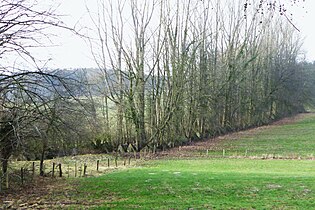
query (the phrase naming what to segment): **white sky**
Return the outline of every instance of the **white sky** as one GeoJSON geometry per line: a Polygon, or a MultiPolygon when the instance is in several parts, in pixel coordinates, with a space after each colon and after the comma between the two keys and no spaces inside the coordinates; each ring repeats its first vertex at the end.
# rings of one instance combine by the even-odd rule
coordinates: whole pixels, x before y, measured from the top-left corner
{"type": "Polygon", "coordinates": [[[304,44],[303,48],[306,52],[306,57],[308,61],[315,61],[315,1],[313,0],[305,0],[305,3],[301,4],[302,6],[299,8],[295,8],[294,11],[294,20],[295,24],[300,31],[301,31],[300,34],[303,39],[304,37],[304,44]]]}
{"type": "MultiPolygon", "coordinates": [[[[38,51],[38,55],[43,59],[50,60],[47,65],[49,68],[77,68],[81,67],[86,68],[96,66],[91,56],[90,49],[84,40],[71,33],[63,31],[57,31],[58,37],[55,38],[58,46],[38,51]]],[[[303,39],[305,37],[303,49],[307,52],[306,55],[307,60],[311,61],[315,60],[315,0],[306,0],[305,4],[300,2],[300,6],[293,8],[294,25],[301,31],[300,34],[303,39]]],[[[86,9],[87,3],[90,8],[95,8],[96,0],[57,0],[61,3],[58,9],[58,13],[67,15],[62,18],[62,19],[67,25],[72,26],[76,24],[79,20],[88,25],[84,27],[89,27],[88,22],[89,16],[86,9]]]]}

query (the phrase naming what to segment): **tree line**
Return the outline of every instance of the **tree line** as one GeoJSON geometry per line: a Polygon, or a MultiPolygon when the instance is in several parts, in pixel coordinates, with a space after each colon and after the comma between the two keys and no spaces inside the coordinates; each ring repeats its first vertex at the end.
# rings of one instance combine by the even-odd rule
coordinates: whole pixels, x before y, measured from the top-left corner
{"type": "Polygon", "coordinates": [[[281,6],[280,15],[275,15],[276,4],[263,7],[264,0],[260,2],[254,1],[188,1],[143,1],[122,1],[100,4],[97,18],[92,19],[97,36],[90,42],[93,55],[102,74],[99,81],[104,83],[103,97],[113,102],[115,110],[108,111],[108,104],[103,108],[109,112],[117,114],[112,118],[105,117],[103,135],[98,136],[98,143],[106,147],[110,143],[115,149],[120,145],[131,146],[137,151],[147,147],[154,151],[171,147],[229,132],[265,124],[276,119],[304,111],[304,83],[305,75],[299,61],[302,43],[297,31],[288,20],[282,17],[284,10],[281,6]]]}

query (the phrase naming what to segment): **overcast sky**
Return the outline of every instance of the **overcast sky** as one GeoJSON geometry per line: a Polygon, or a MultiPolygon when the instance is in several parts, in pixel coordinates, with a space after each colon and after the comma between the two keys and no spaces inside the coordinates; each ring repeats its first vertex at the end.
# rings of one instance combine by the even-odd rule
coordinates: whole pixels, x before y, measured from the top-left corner
{"type": "Polygon", "coordinates": [[[306,53],[308,61],[314,61],[315,59],[315,1],[313,0],[307,0],[302,4],[303,6],[304,7],[296,8],[294,14],[295,18],[294,20],[295,24],[300,31],[301,37],[305,39],[303,48],[307,51],[306,53]]]}
{"type": "MultiPolygon", "coordinates": [[[[84,40],[73,34],[64,31],[52,32],[57,34],[59,36],[54,39],[57,43],[58,46],[49,48],[42,51],[38,51],[38,56],[40,56],[44,59],[50,59],[47,66],[51,68],[77,68],[81,67],[86,68],[96,66],[91,56],[89,47],[84,40]]],[[[300,36],[305,38],[303,48],[306,52],[307,59],[311,61],[315,60],[315,0],[306,0],[306,2],[299,5],[299,7],[294,7],[294,25],[301,31],[300,36]]],[[[86,5],[91,8],[95,8],[97,0],[59,0],[60,4],[58,8],[58,13],[66,15],[62,19],[67,25],[72,26],[76,24],[79,21],[82,25],[77,25],[78,29],[84,25],[89,26],[89,16],[87,12],[86,5]]]]}

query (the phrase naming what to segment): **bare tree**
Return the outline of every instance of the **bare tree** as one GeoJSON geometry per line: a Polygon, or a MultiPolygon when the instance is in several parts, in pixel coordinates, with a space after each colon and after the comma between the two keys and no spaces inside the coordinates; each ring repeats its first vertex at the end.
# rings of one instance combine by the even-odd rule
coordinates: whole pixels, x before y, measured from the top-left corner
{"type": "Polygon", "coordinates": [[[98,45],[91,45],[95,59],[104,73],[109,97],[115,104],[117,118],[108,121],[117,122],[117,129],[125,128],[121,132],[127,141],[116,140],[119,146],[122,142],[132,144],[137,151],[149,147],[154,149],[168,147],[213,135],[262,124],[291,112],[289,108],[296,100],[283,100],[282,96],[295,92],[286,86],[287,82],[296,82],[294,71],[299,50],[299,38],[295,36],[296,30],[287,19],[287,11],[283,5],[276,2],[264,1],[222,1],[216,0],[206,1],[159,1],[111,1],[109,5],[102,4],[94,22],[98,45]],[[283,58],[287,62],[280,62],[283,58]]]}
{"type": "Polygon", "coordinates": [[[36,47],[43,47],[50,41],[47,29],[51,27],[59,27],[74,31],[63,24],[53,8],[42,9],[41,5],[39,1],[20,0],[0,0],[0,58],[1,62],[0,71],[0,93],[1,97],[0,110],[1,127],[0,140],[1,159],[3,167],[3,172],[7,172],[7,160],[24,137],[24,132],[26,127],[41,115],[45,115],[49,101],[45,94],[51,91],[56,91],[53,82],[56,77],[50,72],[45,72],[38,64],[38,59],[31,54],[30,49],[36,47]],[[19,59],[23,61],[24,65],[19,65],[15,62],[19,59]],[[44,86],[49,83],[49,87],[44,86]]]}

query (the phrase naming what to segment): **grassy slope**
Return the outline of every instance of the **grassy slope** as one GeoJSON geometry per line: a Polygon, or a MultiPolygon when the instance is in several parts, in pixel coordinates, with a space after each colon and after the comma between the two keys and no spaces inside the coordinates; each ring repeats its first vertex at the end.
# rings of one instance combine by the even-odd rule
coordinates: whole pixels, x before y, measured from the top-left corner
{"type": "MultiPolygon", "coordinates": [[[[186,209],[190,207],[196,209],[285,209],[312,209],[315,205],[315,165],[313,160],[262,160],[240,159],[224,159],[166,160],[150,161],[143,167],[117,171],[96,178],[82,179],[80,187],[81,192],[76,199],[83,199],[101,201],[96,208],[102,209],[106,208],[125,209],[139,208],[144,209],[186,209]]],[[[242,151],[246,148],[258,154],[281,154],[285,155],[296,154],[307,156],[312,153],[315,145],[315,115],[308,115],[294,124],[266,127],[255,131],[245,132],[232,140],[225,139],[218,146],[236,151],[242,151]]]]}
{"type": "Polygon", "coordinates": [[[194,148],[188,147],[187,148],[183,147],[182,151],[195,156],[198,155],[207,155],[206,151],[208,150],[208,156],[217,157],[221,157],[223,153],[223,148],[225,151],[225,156],[250,156],[254,157],[273,156],[281,158],[296,158],[300,157],[306,159],[313,158],[315,155],[315,114],[303,114],[293,119],[288,119],[289,123],[271,125],[231,134],[211,140],[207,142],[198,142],[194,148]]]}
{"type": "Polygon", "coordinates": [[[248,150],[248,155],[256,155],[273,154],[288,157],[296,156],[307,157],[313,156],[315,153],[315,114],[309,114],[293,123],[282,125],[270,126],[264,127],[261,129],[254,130],[253,132],[246,132],[237,139],[233,140],[234,141],[229,140],[222,142],[220,146],[223,148],[229,148],[230,152],[244,154],[244,151],[248,150]]]}

